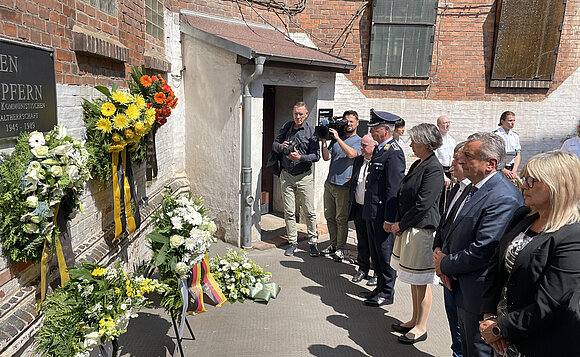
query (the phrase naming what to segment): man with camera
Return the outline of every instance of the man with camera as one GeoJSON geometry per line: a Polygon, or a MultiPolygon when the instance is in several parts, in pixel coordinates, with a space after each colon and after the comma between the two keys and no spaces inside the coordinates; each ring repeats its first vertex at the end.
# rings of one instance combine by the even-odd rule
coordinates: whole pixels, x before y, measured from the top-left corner
{"type": "Polygon", "coordinates": [[[293,120],[286,123],[281,129],[272,146],[272,150],[278,153],[283,153],[281,160],[282,169],[280,175],[281,188],[284,207],[284,214],[288,238],[290,245],[285,251],[285,255],[292,256],[297,248],[297,230],[295,212],[295,198],[299,198],[306,220],[310,252],[310,256],[319,256],[317,245],[316,215],[314,203],[314,177],[311,164],[319,160],[320,156],[317,138],[314,134],[314,129],[305,122],[309,113],[305,102],[297,102],[292,109],[293,120]]]}
{"type": "Polygon", "coordinates": [[[332,139],[328,147],[326,138],[320,138],[322,145],[322,156],[325,161],[330,161],[330,167],[324,190],[324,212],[327,223],[330,240],[330,245],[320,253],[325,255],[330,254],[335,261],[339,262],[343,260],[348,231],[349,185],[354,160],[360,153],[361,138],[356,133],[359,122],[357,111],[347,109],[340,120],[335,120],[333,127],[328,125],[329,135],[332,139]]]}

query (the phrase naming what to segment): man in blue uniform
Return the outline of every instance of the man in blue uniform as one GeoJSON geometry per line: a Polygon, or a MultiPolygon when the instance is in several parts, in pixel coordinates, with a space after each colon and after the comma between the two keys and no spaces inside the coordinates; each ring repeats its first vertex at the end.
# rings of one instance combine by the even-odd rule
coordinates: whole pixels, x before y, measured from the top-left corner
{"type": "Polygon", "coordinates": [[[368,125],[373,139],[379,144],[373,154],[368,167],[369,171],[365,185],[365,194],[363,210],[363,218],[366,222],[369,238],[369,243],[371,256],[377,277],[377,286],[372,292],[363,292],[362,296],[366,298],[365,305],[378,307],[384,305],[392,304],[394,296],[394,288],[396,273],[390,266],[390,259],[394,242],[394,236],[391,232],[391,227],[395,220],[397,209],[397,193],[400,183],[404,177],[405,163],[404,153],[392,136],[396,122],[400,117],[390,113],[371,110],[371,119],[368,125]]]}

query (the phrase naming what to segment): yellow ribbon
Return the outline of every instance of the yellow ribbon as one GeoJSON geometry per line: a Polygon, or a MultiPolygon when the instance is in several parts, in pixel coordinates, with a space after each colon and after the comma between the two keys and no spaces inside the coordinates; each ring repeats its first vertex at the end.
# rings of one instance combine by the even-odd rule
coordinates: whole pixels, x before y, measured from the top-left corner
{"type": "MultiPolygon", "coordinates": [[[[119,163],[119,151],[114,151],[112,154],[112,167],[113,189],[113,205],[115,229],[115,239],[123,232],[123,230],[121,219],[121,189],[119,186],[118,167],[119,163]]],[[[123,185],[124,207],[129,234],[133,233],[136,229],[136,223],[133,214],[133,210],[131,200],[131,187],[126,175],[123,175],[123,185]]],[[[125,171],[127,167],[127,151],[125,147],[120,152],[121,162],[125,171]]]]}
{"type": "MultiPolygon", "coordinates": [[[[39,303],[45,299],[48,282],[47,281],[47,274],[49,266],[48,266],[50,259],[51,254],[51,250],[48,246],[48,240],[45,238],[41,260],[41,295],[39,303]]],[[[67,272],[66,260],[65,259],[64,254],[60,240],[60,236],[54,237],[56,253],[61,281],[61,287],[70,280],[69,274],[67,272]]],[[[55,206],[55,210],[53,218],[53,223],[55,227],[58,227],[57,222],[57,217],[60,203],[55,206]]]]}

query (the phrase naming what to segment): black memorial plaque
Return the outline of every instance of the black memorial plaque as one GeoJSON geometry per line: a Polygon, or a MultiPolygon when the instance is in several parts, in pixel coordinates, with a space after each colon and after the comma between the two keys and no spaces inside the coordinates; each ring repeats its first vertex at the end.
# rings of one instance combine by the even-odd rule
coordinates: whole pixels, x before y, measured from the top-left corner
{"type": "Polygon", "coordinates": [[[46,132],[51,130],[57,122],[56,85],[53,51],[42,47],[20,43],[0,38],[0,140],[15,138],[19,136],[20,132],[29,131],[37,131],[46,132]]]}

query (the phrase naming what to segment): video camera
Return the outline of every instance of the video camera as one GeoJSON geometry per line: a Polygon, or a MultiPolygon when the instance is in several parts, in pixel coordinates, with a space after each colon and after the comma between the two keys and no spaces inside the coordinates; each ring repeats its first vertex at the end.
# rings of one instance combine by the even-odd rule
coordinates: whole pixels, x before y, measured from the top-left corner
{"type": "Polygon", "coordinates": [[[336,130],[339,136],[343,136],[346,132],[345,127],[349,122],[341,116],[333,116],[331,120],[322,120],[321,125],[315,127],[315,135],[320,139],[324,139],[328,140],[331,139],[329,129],[331,128],[336,130]]]}

